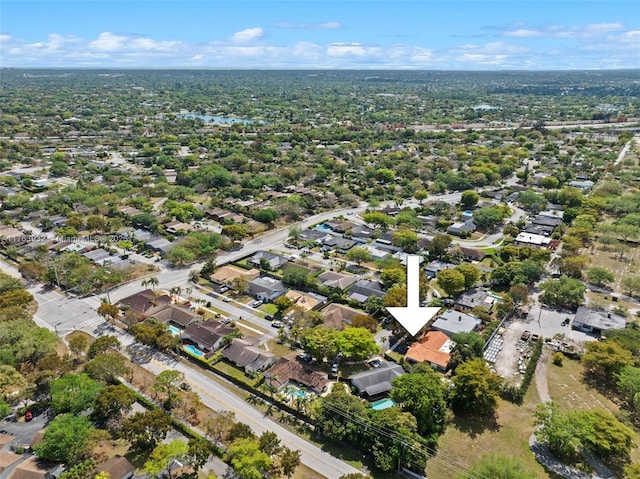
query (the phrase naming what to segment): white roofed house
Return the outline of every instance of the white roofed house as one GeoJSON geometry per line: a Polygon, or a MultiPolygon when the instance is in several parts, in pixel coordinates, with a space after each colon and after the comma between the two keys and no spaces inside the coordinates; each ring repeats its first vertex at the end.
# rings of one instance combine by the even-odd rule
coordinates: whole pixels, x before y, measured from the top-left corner
{"type": "Polygon", "coordinates": [[[481,320],[474,316],[454,310],[446,310],[430,327],[434,330],[441,331],[451,338],[455,333],[476,331],[481,324],[481,320]]]}
{"type": "Polygon", "coordinates": [[[268,276],[263,276],[254,279],[248,282],[247,293],[260,300],[265,301],[271,301],[285,293],[287,289],[282,281],[268,276]]]}

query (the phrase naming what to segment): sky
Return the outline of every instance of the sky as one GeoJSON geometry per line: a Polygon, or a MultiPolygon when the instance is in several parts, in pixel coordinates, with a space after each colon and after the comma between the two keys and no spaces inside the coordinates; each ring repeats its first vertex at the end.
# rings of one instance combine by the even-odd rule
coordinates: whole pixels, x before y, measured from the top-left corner
{"type": "Polygon", "coordinates": [[[640,0],[407,0],[298,0],[294,1],[246,0],[70,0],[62,1],[0,0],[0,67],[151,68],[336,69],[473,70],[556,70],[640,68],[640,0]]]}

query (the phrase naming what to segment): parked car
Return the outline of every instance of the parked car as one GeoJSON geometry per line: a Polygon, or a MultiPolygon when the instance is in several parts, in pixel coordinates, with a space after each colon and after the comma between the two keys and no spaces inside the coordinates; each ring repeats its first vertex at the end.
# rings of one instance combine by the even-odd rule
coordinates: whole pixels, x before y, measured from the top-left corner
{"type": "Polygon", "coordinates": [[[226,296],[221,299],[225,302],[229,302],[232,300],[228,297],[226,296]]]}
{"type": "Polygon", "coordinates": [[[263,301],[259,300],[255,300],[251,305],[253,308],[257,308],[263,304],[263,301]]]}
{"type": "Polygon", "coordinates": [[[222,324],[226,324],[225,325],[230,323],[231,321],[230,319],[225,317],[221,321],[222,324]]]}
{"type": "Polygon", "coordinates": [[[273,321],[271,324],[272,327],[276,328],[280,328],[284,326],[282,322],[280,321],[273,321]]]}
{"type": "Polygon", "coordinates": [[[305,362],[311,362],[312,358],[313,359],[311,355],[309,353],[305,352],[300,352],[302,353],[298,354],[298,358],[305,362]]]}
{"type": "Polygon", "coordinates": [[[25,422],[28,422],[32,420],[33,418],[33,413],[30,411],[26,411],[25,416],[25,422]]]}
{"type": "Polygon", "coordinates": [[[337,376],[338,374],[338,368],[339,366],[337,362],[335,362],[332,364],[331,373],[333,376],[337,376]]]}

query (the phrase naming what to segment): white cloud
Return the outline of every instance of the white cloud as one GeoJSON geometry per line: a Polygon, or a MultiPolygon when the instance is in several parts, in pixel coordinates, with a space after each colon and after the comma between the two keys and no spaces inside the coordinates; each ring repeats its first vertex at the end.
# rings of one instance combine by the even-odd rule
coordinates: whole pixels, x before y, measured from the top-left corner
{"type": "Polygon", "coordinates": [[[245,44],[253,42],[259,39],[264,36],[264,30],[258,26],[254,28],[250,28],[243,30],[234,33],[230,39],[231,42],[241,44],[245,44]]]}
{"type": "Polygon", "coordinates": [[[542,31],[529,29],[517,29],[519,30],[508,31],[504,32],[504,36],[510,37],[521,38],[532,38],[541,37],[545,35],[542,31]]]}
{"type": "Polygon", "coordinates": [[[333,43],[328,45],[326,51],[328,55],[333,57],[348,56],[358,56],[363,57],[366,53],[366,49],[359,43],[333,43]]]}
{"type": "Polygon", "coordinates": [[[318,23],[300,23],[285,21],[281,22],[278,22],[273,25],[274,27],[282,29],[306,29],[310,30],[319,29],[333,30],[342,28],[344,26],[339,22],[335,21],[331,21],[318,23]]]}
{"type": "Polygon", "coordinates": [[[89,43],[89,47],[94,50],[101,51],[110,52],[119,51],[124,49],[126,45],[127,37],[121,35],[117,35],[110,32],[101,32],[97,39],[89,43]]]}
{"type": "Polygon", "coordinates": [[[11,40],[11,36],[7,34],[0,34],[0,42],[7,42],[11,40]]]}

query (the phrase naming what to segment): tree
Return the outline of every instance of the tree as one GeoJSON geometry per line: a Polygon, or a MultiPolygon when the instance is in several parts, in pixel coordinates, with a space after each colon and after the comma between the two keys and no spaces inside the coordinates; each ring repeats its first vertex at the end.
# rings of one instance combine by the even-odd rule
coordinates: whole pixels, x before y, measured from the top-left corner
{"type": "Polygon", "coordinates": [[[78,414],[90,408],[93,404],[102,386],[85,373],[79,374],[73,374],[69,373],[51,383],[51,404],[54,411],[58,414],[67,413],[78,414]]]}
{"type": "Polygon", "coordinates": [[[279,438],[277,434],[271,431],[265,431],[258,439],[259,446],[260,450],[264,452],[269,456],[273,456],[277,454],[281,451],[283,447],[279,438]]]}
{"type": "Polygon", "coordinates": [[[379,352],[379,348],[375,342],[375,338],[370,331],[364,328],[352,327],[346,327],[343,331],[339,332],[337,338],[337,346],[340,352],[346,357],[356,361],[365,359],[379,352]]]}
{"type": "Polygon", "coordinates": [[[428,248],[429,253],[429,257],[435,259],[439,259],[446,254],[450,246],[452,241],[452,237],[447,234],[442,235],[435,235],[431,243],[428,248]]]}
{"type": "Polygon", "coordinates": [[[289,228],[289,232],[288,237],[292,240],[294,244],[297,244],[300,238],[302,231],[299,225],[293,225],[289,228]]]}
{"type": "Polygon", "coordinates": [[[199,436],[194,436],[189,439],[188,444],[188,452],[187,457],[189,462],[196,472],[206,464],[212,452],[211,444],[205,439],[199,436]]]}
{"type": "Polygon", "coordinates": [[[444,429],[447,412],[446,396],[447,392],[446,387],[438,375],[429,367],[415,367],[415,372],[402,375],[392,381],[391,397],[397,403],[402,405],[402,410],[412,414],[417,419],[417,431],[421,436],[435,440],[444,429]]]}
{"type": "Polygon", "coordinates": [[[72,353],[78,358],[87,350],[88,346],[88,341],[87,337],[83,334],[76,334],[69,337],[68,342],[69,348],[72,353]]]}
{"type": "Polygon", "coordinates": [[[164,405],[166,409],[172,409],[174,405],[174,401],[179,390],[179,386],[183,382],[185,378],[184,374],[176,370],[164,370],[156,376],[154,383],[151,385],[151,389],[156,392],[159,392],[166,395],[164,405]]]}
{"type": "Polygon", "coordinates": [[[369,315],[362,314],[354,317],[351,321],[351,326],[355,328],[365,328],[371,332],[371,333],[375,333],[379,324],[373,317],[369,315]]]}
{"type": "Polygon", "coordinates": [[[476,206],[480,198],[479,194],[472,190],[467,190],[462,192],[460,202],[462,207],[467,209],[476,206]]]}
{"type": "Polygon", "coordinates": [[[464,263],[456,267],[455,270],[461,273],[464,277],[464,288],[469,289],[477,283],[480,278],[480,271],[474,266],[468,263],[464,263]]]}
{"type": "Polygon", "coordinates": [[[414,253],[417,251],[418,235],[413,231],[407,229],[403,229],[397,231],[392,234],[393,243],[404,251],[408,253],[414,253]]]}
{"type": "Polygon", "coordinates": [[[383,299],[383,305],[386,307],[403,307],[407,306],[407,290],[406,286],[394,285],[387,293],[383,299]]]}
{"type": "Polygon", "coordinates": [[[585,352],[580,360],[590,374],[594,374],[603,381],[608,382],[612,382],[624,367],[634,365],[634,359],[632,353],[614,341],[606,340],[607,341],[589,342],[585,345],[585,352]]]}
{"type": "Polygon", "coordinates": [[[237,224],[233,224],[231,225],[227,225],[222,228],[221,233],[229,238],[233,241],[238,241],[244,238],[248,235],[248,232],[244,226],[237,224]]]}
{"type": "Polygon", "coordinates": [[[299,266],[291,265],[293,266],[289,266],[284,270],[282,280],[286,284],[295,287],[301,287],[306,285],[309,276],[309,272],[306,268],[299,266]]]}
{"type": "Polygon", "coordinates": [[[145,472],[154,476],[159,476],[161,472],[165,471],[170,479],[172,478],[171,471],[171,466],[174,461],[183,462],[188,453],[188,445],[183,441],[178,439],[168,443],[159,443],[153,450],[144,466],[145,472]]]}
{"type": "Polygon", "coordinates": [[[623,289],[627,291],[630,296],[631,296],[640,292],[640,275],[636,274],[637,275],[625,275],[621,280],[621,285],[623,289]]]}
{"type": "Polygon", "coordinates": [[[156,444],[164,439],[171,428],[171,423],[169,418],[166,413],[159,409],[153,409],[143,413],[138,411],[124,421],[121,431],[121,436],[130,442],[135,449],[142,450],[149,450],[155,447],[156,444]]]}
{"type": "Polygon", "coordinates": [[[117,385],[111,385],[101,389],[95,399],[92,416],[96,421],[104,423],[112,419],[117,419],[122,417],[130,411],[136,399],[132,391],[126,386],[121,384],[117,385]]]}
{"type": "Polygon", "coordinates": [[[129,369],[126,365],[124,357],[118,354],[110,353],[104,353],[98,355],[85,365],[84,370],[90,377],[104,383],[109,383],[113,384],[117,382],[119,377],[127,373],[129,369]]]}
{"type": "Polygon", "coordinates": [[[588,259],[583,256],[571,256],[562,259],[560,265],[560,272],[565,275],[569,277],[578,279],[582,278],[582,273],[587,263],[588,259]]]}
{"type": "Polygon", "coordinates": [[[227,453],[227,459],[231,464],[236,474],[243,479],[262,479],[262,471],[266,471],[270,467],[272,462],[269,456],[264,452],[260,450],[258,442],[254,439],[244,438],[234,441],[229,447],[227,453]]]}
{"type": "Polygon", "coordinates": [[[293,474],[301,462],[301,452],[298,450],[294,450],[284,447],[278,455],[278,467],[282,475],[290,479],[293,474]]]}
{"type": "Polygon", "coordinates": [[[272,224],[277,219],[279,215],[277,211],[272,209],[266,209],[260,210],[255,213],[254,218],[256,221],[267,224],[272,224]]]}
{"type": "Polygon", "coordinates": [[[279,315],[280,314],[282,314],[289,308],[294,304],[292,300],[286,296],[285,297],[284,295],[277,298],[273,301],[273,304],[277,307],[279,315]]]}
{"type": "Polygon", "coordinates": [[[568,277],[563,275],[558,279],[548,279],[539,285],[540,290],[543,291],[541,298],[543,302],[552,306],[562,308],[575,309],[583,302],[586,286],[578,279],[568,277]]]}
{"type": "Polygon", "coordinates": [[[119,318],[120,313],[120,309],[116,305],[106,302],[102,302],[100,306],[98,307],[97,311],[100,316],[104,317],[106,321],[112,322],[119,318]]]}
{"type": "Polygon", "coordinates": [[[460,364],[474,358],[479,358],[483,356],[484,341],[481,335],[474,331],[466,332],[455,333],[451,338],[455,345],[451,352],[451,359],[449,365],[454,369],[460,364]]]}
{"type": "Polygon", "coordinates": [[[338,332],[320,325],[313,328],[303,331],[301,341],[305,350],[320,362],[327,358],[331,358],[335,357],[339,350],[338,341],[338,332]]]}
{"type": "Polygon", "coordinates": [[[640,413],[640,368],[629,365],[622,368],[616,376],[617,384],[618,389],[626,402],[630,410],[636,415],[640,413]]]}
{"type": "Polygon", "coordinates": [[[473,212],[473,223],[479,228],[486,229],[492,229],[502,224],[505,217],[505,212],[502,206],[493,206],[489,207],[481,208],[473,212]]]}
{"type": "Polygon", "coordinates": [[[597,286],[605,286],[610,283],[614,282],[615,278],[613,274],[604,268],[598,267],[591,267],[587,272],[587,278],[588,282],[597,286]]]}
{"type": "Polygon", "coordinates": [[[455,297],[463,291],[465,290],[465,277],[462,272],[455,269],[445,269],[437,272],[436,277],[439,286],[449,297],[455,297]]]}
{"type": "Polygon", "coordinates": [[[92,428],[91,424],[86,416],[76,416],[72,414],[61,414],[54,418],[48,425],[45,431],[42,442],[33,447],[39,458],[62,462],[66,464],[73,463],[86,453],[92,428]]]}
{"type": "Polygon", "coordinates": [[[452,403],[455,409],[470,414],[482,416],[488,416],[493,414],[497,408],[500,389],[502,384],[502,379],[496,374],[489,369],[483,358],[476,358],[468,361],[458,366],[455,372],[453,379],[454,387],[452,397],[452,403]]]}
{"type": "Polygon", "coordinates": [[[225,438],[226,438],[231,428],[235,422],[235,414],[231,411],[214,411],[204,422],[204,427],[207,434],[215,443],[220,443],[225,438]]]}
{"type": "Polygon", "coordinates": [[[355,246],[348,250],[346,254],[346,258],[350,261],[352,261],[359,265],[363,263],[371,261],[371,255],[370,251],[363,247],[355,246]]]}
{"type": "Polygon", "coordinates": [[[109,335],[97,337],[91,344],[87,352],[87,358],[92,359],[97,356],[106,352],[110,349],[118,349],[120,346],[120,342],[115,336],[109,335]]]}

